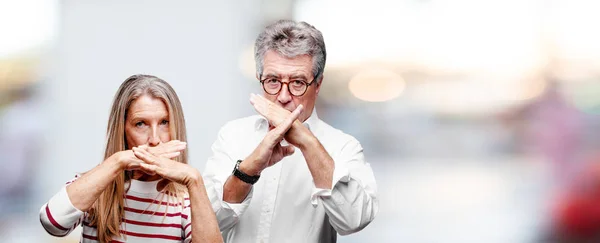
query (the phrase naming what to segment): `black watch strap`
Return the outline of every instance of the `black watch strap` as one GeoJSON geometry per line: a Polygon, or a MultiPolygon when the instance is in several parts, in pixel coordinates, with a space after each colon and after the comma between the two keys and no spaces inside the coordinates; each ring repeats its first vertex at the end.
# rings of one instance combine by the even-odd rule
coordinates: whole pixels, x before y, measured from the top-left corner
{"type": "Polygon", "coordinates": [[[242,161],[243,160],[239,160],[237,161],[232,174],[239,179],[244,182],[252,185],[256,183],[259,180],[260,176],[261,175],[251,176],[239,170],[239,166],[242,161]]]}

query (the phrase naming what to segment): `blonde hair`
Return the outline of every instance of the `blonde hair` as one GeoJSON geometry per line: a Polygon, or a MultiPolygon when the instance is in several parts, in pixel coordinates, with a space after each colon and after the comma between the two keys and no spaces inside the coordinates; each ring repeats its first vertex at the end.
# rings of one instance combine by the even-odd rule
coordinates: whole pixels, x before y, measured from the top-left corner
{"type": "MultiPolygon", "coordinates": [[[[131,76],[124,81],[119,88],[114,98],[108,122],[106,148],[104,156],[105,160],[117,152],[132,148],[127,144],[125,137],[125,121],[129,107],[133,101],[142,96],[147,95],[160,99],[164,102],[168,109],[171,139],[175,140],[186,141],[186,127],[182,107],[178,97],[173,89],[168,83],[161,79],[150,75],[142,75],[141,74],[131,76]]],[[[121,224],[124,217],[124,204],[125,186],[131,179],[131,174],[123,170],[115,179],[102,193],[93,206],[89,213],[91,224],[97,227],[99,242],[107,242],[111,240],[113,236],[120,237],[121,224]]],[[[183,195],[188,192],[185,187],[179,184],[173,182],[169,182],[163,191],[168,195],[174,197],[183,203],[183,195]]],[[[174,160],[183,163],[188,163],[188,153],[187,148],[174,160]]]]}

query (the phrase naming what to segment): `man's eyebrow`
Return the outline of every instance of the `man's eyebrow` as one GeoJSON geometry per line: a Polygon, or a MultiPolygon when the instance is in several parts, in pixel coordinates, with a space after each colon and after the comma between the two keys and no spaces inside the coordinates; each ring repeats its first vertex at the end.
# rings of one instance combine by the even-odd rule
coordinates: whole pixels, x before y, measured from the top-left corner
{"type": "Polygon", "coordinates": [[[307,77],[303,74],[293,74],[295,75],[291,75],[290,78],[291,79],[305,79],[306,81],[307,77]]]}
{"type": "Polygon", "coordinates": [[[267,73],[269,74],[266,74],[262,77],[265,78],[279,78],[279,76],[275,74],[271,73],[267,73]]]}

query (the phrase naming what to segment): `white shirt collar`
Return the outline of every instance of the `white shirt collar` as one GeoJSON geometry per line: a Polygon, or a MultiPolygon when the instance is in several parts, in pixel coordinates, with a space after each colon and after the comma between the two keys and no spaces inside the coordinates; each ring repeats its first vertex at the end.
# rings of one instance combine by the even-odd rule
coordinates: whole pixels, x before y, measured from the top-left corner
{"type": "Polygon", "coordinates": [[[131,191],[139,193],[158,193],[157,189],[157,185],[160,180],[148,181],[141,181],[133,179],[132,178],[129,182],[129,191],[131,191]]]}

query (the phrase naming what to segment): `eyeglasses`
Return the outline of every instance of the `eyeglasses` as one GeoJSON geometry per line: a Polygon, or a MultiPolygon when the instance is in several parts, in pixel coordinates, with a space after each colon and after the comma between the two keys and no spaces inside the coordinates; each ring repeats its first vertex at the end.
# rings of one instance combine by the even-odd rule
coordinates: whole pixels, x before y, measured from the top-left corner
{"type": "Polygon", "coordinates": [[[289,93],[294,96],[300,96],[304,95],[310,85],[314,84],[314,78],[310,83],[305,81],[301,79],[294,79],[286,83],[283,82],[279,79],[270,77],[260,80],[260,81],[264,90],[267,94],[273,95],[277,95],[281,91],[283,84],[287,85],[289,93]]]}

